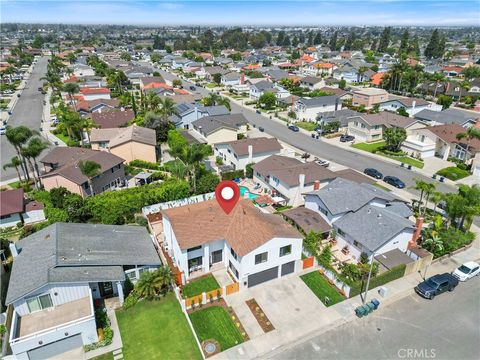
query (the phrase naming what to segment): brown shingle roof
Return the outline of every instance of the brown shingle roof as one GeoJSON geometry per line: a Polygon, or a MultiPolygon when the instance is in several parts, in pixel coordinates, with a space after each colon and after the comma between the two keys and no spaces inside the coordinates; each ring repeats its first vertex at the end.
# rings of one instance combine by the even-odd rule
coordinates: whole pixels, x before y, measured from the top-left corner
{"type": "Polygon", "coordinates": [[[91,129],[90,140],[91,142],[95,142],[108,141],[110,148],[114,147],[129,141],[137,142],[155,146],[156,144],[156,135],[155,130],[137,126],[133,125],[126,128],[91,129]]]}
{"type": "Polygon", "coordinates": [[[251,138],[222,143],[218,145],[223,144],[230,145],[236,154],[240,156],[248,155],[248,146],[252,144],[253,150],[253,154],[258,154],[270,152],[281,151],[282,147],[276,138],[268,138],[262,137],[260,138],[251,138]]]}
{"type": "MultiPolygon", "coordinates": [[[[456,136],[460,133],[464,133],[468,130],[457,124],[445,124],[447,125],[442,125],[430,127],[426,128],[440,138],[446,142],[451,143],[455,143],[462,144],[466,145],[467,139],[457,140],[456,136]]],[[[476,139],[472,139],[469,144],[469,148],[474,151],[480,151],[480,140],[476,139]]]]}
{"type": "Polygon", "coordinates": [[[344,179],[345,179],[358,183],[365,183],[372,184],[372,185],[376,183],[376,181],[369,177],[359,172],[349,168],[343,170],[335,171],[335,174],[344,179]]]}
{"type": "Polygon", "coordinates": [[[24,191],[21,187],[20,189],[16,189],[3,191],[0,192],[0,216],[10,215],[11,214],[22,213],[24,208],[24,191]]]}
{"type": "Polygon", "coordinates": [[[322,180],[333,179],[337,177],[335,173],[325,167],[321,166],[314,162],[307,163],[302,163],[287,168],[283,168],[275,169],[270,170],[269,174],[277,178],[282,182],[287,184],[290,186],[299,186],[299,175],[304,173],[305,177],[305,185],[310,184],[317,180],[321,181],[322,180]]]}
{"type": "Polygon", "coordinates": [[[387,127],[393,127],[406,128],[419,121],[419,120],[391,113],[386,111],[383,111],[377,114],[362,114],[351,118],[360,118],[364,120],[367,124],[371,126],[378,125],[383,125],[387,127]]]}
{"type": "Polygon", "coordinates": [[[257,163],[253,167],[254,171],[259,172],[262,176],[266,176],[270,170],[279,169],[293,166],[301,164],[300,160],[290,157],[283,156],[277,155],[273,155],[257,163]]]}
{"type": "Polygon", "coordinates": [[[110,169],[114,166],[123,163],[125,160],[108,152],[74,147],[56,147],[39,161],[42,163],[47,164],[56,164],[58,167],[54,170],[42,175],[42,177],[48,177],[54,175],[59,175],[68,179],[79,185],[80,185],[88,181],[87,177],[82,174],[78,166],[78,161],[85,161],[89,160],[94,161],[100,165],[102,173],[110,169]]]}
{"type": "Polygon", "coordinates": [[[325,233],[331,230],[333,228],[328,223],[320,214],[312,210],[302,207],[297,207],[299,208],[290,209],[282,212],[281,214],[286,218],[291,220],[307,234],[313,231],[319,233],[325,233]]]}
{"type": "Polygon", "coordinates": [[[99,105],[104,104],[110,107],[115,108],[119,106],[119,100],[115,99],[96,99],[94,100],[87,100],[79,101],[76,105],[77,111],[81,110],[89,112],[95,107],[99,105]]]}
{"type": "Polygon", "coordinates": [[[89,116],[92,118],[93,122],[97,124],[101,128],[117,128],[125,125],[135,117],[133,110],[127,110],[125,111],[117,111],[97,113],[93,113],[89,116]]]}
{"type": "Polygon", "coordinates": [[[232,212],[228,215],[221,209],[216,200],[205,201],[200,203],[169,209],[162,211],[163,215],[170,221],[177,241],[181,249],[187,249],[218,240],[226,240],[239,256],[244,256],[275,237],[296,238],[302,239],[302,235],[278,215],[266,214],[262,212],[246,199],[242,199],[237,204],[232,212]]]}

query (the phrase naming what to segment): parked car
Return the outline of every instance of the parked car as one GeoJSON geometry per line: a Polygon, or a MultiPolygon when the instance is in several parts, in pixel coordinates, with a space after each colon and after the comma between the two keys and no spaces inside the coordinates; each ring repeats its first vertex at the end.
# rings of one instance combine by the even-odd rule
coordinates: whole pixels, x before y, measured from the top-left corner
{"type": "Polygon", "coordinates": [[[6,127],[2,126],[1,128],[0,126],[0,135],[5,135],[6,133],[6,127]]]}
{"type": "Polygon", "coordinates": [[[340,142],[349,142],[354,140],[355,138],[354,136],[350,135],[342,135],[340,138],[340,142]]]}
{"type": "Polygon", "coordinates": [[[440,294],[446,291],[453,291],[459,282],[457,278],[448,273],[434,275],[419,284],[415,287],[416,293],[425,298],[432,300],[435,296],[440,294]]]}
{"type": "Polygon", "coordinates": [[[452,275],[460,281],[466,281],[472,277],[480,275],[480,265],[475,262],[471,261],[461,265],[461,266],[452,272],[452,275]]]}
{"type": "Polygon", "coordinates": [[[394,176],[385,176],[383,180],[387,183],[397,188],[401,189],[405,188],[405,183],[398,178],[394,176]]]}
{"type": "Polygon", "coordinates": [[[196,89],[196,87],[192,85],[192,86],[189,87],[190,90],[195,91],[196,89]]]}
{"type": "Polygon", "coordinates": [[[259,128],[258,128],[260,132],[264,132],[266,130],[264,128],[260,126],[259,128]]]}
{"type": "Polygon", "coordinates": [[[261,111],[257,109],[256,112],[257,114],[261,114],[261,111]]]}
{"type": "Polygon", "coordinates": [[[366,168],[364,171],[365,174],[372,177],[376,179],[382,179],[383,177],[382,173],[381,173],[377,170],[373,168],[366,168]]]}
{"type": "Polygon", "coordinates": [[[295,125],[288,125],[288,129],[295,132],[299,132],[299,128],[295,125]]]}
{"type": "Polygon", "coordinates": [[[316,163],[321,166],[327,168],[329,165],[330,164],[329,161],[320,159],[316,159],[315,162],[316,163]]]}

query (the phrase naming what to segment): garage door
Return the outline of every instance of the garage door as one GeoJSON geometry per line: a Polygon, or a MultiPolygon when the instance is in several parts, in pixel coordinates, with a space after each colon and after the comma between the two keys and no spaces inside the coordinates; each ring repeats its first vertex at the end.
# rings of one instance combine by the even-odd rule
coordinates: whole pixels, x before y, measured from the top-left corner
{"type": "Polygon", "coordinates": [[[295,266],[295,261],[291,261],[293,262],[286,263],[281,266],[281,276],[283,276],[294,272],[295,266]]]}
{"type": "Polygon", "coordinates": [[[273,268],[272,268],[253,274],[248,276],[248,287],[252,287],[254,286],[270,280],[274,279],[278,277],[278,266],[273,268]]]}
{"type": "Polygon", "coordinates": [[[53,358],[57,357],[58,359],[62,359],[62,354],[69,352],[75,349],[80,349],[83,354],[83,343],[81,335],[79,334],[46,345],[32,350],[28,352],[28,356],[29,360],[41,360],[53,358]]]}

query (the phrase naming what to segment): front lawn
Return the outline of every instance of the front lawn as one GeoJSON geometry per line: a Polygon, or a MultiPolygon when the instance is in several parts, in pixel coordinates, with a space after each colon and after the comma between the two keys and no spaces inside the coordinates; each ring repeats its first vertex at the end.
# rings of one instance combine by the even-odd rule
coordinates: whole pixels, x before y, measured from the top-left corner
{"type": "Polygon", "coordinates": [[[385,157],[419,168],[423,168],[425,164],[421,161],[408,156],[397,156],[384,153],[379,150],[385,146],[385,141],[377,141],[379,142],[367,143],[361,143],[350,145],[353,147],[365,151],[379,155],[385,157]]]}
{"type": "Polygon", "coordinates": [[[139,360],[148,359],[202,359],[200,351],[183,312],[174,294],[170,293],[164,299],[153,301],[142,300],[128,310],[118,310],[116,314],[123,343],[123,354],[125,359],[139,360]]]}
{"type": "Polygon", "coordinates": [[[295,125],[308,131],[314,131],[317,126],[318,126],[317,124],[313,122],[299,121],[300,122],[296,122],[295,125]]]}
{"type": "Polygon", "coordinates": [[[375,151],[385,146],[385,142],[383,141],[379,141],[377,142],[367,143],[363,143],[353,144],[352,147],[365,151],[372,153],[375,153],[375,151]]]}
{"type": "Polygon", "coordinates": [[[396,156],[385,154],[381,152],[377,152],[377,154],[397,161],[402,162],[408,165],[412,165],[413,166],[421,169],[424,167],[424,163],[422,161],[406,156],[396,156]]]}
{"type": "Polygon", "coordinates": [[[223,307],[216,306],[212,306],[201,310],[195,311],[189,315],[198,338],[200,342],[210,339],[214,339],[220,344],[221,352],[243,342],[243,338],[239,329],[228,313],[223,307]]]}
{"type": "Polygon", "coordinates": [[[184,298],[189,298],[198,295],[202,294],[203,292],[207,292],[221,288],[217,281],[213,275],[209,274],[198,279],[193,280],[188,283],[183,287],[182,292],[184,298]]]}
{"type": "Polygon", "coordinates": [[[337,290],[331,285],[328,282],[318,271],[313,271],[300,277],[310,289],[326,306],[330,306],[340,302],[344,300],[345,298],[337,292],[337,290]],[[325,300],[325,296],[329,298],[328,305],[325,300]]]}
{"type": "Polygon", "coordinates": [[[216,83],[210,83],[204,86],[207,88],[214,88],[218,86],[216,83]]]}
{"type": "Polygon", "coordinates": [[[459,180],[464,178],[470,175],[469,171],[461,169],[455,166],[450,167],[444,168],[438,171],[437,174],[438,175],[445,177],[453,181],[459,180]]]}
{"type": "Polygon", "coordinates": [[[96,357],[91,360],[113,360],[114,358],[113,353],[111,352],[109,353],[107,353],[96,357]]]}

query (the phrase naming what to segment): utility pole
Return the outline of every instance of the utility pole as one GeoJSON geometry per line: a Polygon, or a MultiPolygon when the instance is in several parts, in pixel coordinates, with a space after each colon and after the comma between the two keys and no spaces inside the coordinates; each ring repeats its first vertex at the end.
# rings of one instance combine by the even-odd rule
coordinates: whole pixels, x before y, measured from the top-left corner
{"type": "Polygon", "coordinates": [[[368,288],[369,290],[369,285],[373,268],[374,259],[375,253],[372,254],[372,259],[370,265],[370,267],[368,275],[367,282],[364,294],[362,301],[362,304],[365,305],[367,296],[368,288]]]}

